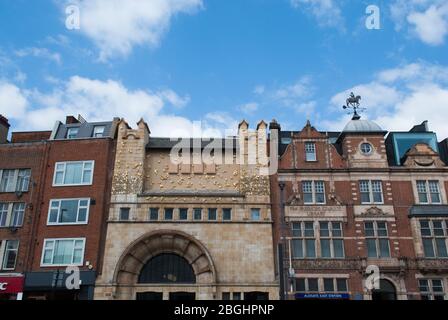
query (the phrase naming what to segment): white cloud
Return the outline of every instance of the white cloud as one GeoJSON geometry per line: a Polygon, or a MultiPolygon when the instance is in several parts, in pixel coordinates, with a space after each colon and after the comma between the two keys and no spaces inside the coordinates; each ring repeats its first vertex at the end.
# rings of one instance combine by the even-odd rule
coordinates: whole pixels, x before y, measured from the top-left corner
{"type": "Polygon", "coordinates": [[[21,91],[18,87],[10,83],[0,81],[0,114],[3,114],[5,116],[15,117],[19,117],[23,115],[26,109],[28,104],[27,99],[25,93],[21,91]]]}
{"type": "Polygon", "coordinates": [[[340,7],[335,0],[290,0],[291,6],[296,9],[303,9],[311,13],[315,17],[320,26],[335,27],[344,29],[344,20],[342,16],[340,7]]]}
{"type": "Polygon", "coordinates": [[[103,81],[74,76],[66,81],[59,80],[55,83],[55,88],[52,92],[44,93],[36,89],[25,90],[6,82],[0,82],[0,113],[17,123],[14,130],[48,130],[52,128],[55,121],[63,121],[67,115],[76,115],[80,114],[89,121],[106,121],[116,117],[125,118],[132,127],[143,117],[147,121],[153,136],[181,137],[190,136],[223,136],[229,133],[228,129],[235,130],[237,121],[227,114],[217,112],[208,114],[198,121],[192,121],[188,118],[167,114],[165,110],[167,105],[173,105],[177,107],[184,107],[190,100],[189,96],[183,97],[170,89],[159,91],[141,90],[143,89],[131,90],[127,88],[120,82],[112,80],[103,81]]]}
{"type": "Polygon", "coordinates": [[[251,103],[247,103],[240,106],[239,107],[238,109],[244,113],[247,114],[252,114],[259,109],[259,104],[255,102],[249,102],[251,103]]]}
{"type": "Polygon", "coordinates": [[[448,35],[448,3],[444,0],[395,0],[390,7],[392,19],[394,19],[396,30],[400,32],[409,25],[410,31],[424,43],[435,46],[444,44],[446,36],[448,35]]]}
{"type": "MultiPolygon", "coordinates": [[[[158,46],[163,35],[169,28],[171,20],[176,15],[181,13],[192,14],[202,8],[202,0],[128,0],[124,1],[120,0],[79,0],[74,2],[79,6],[81,19],[80,31],[94,42],[100,51],[100,60],[104,61],[112,57],[119,56],[126,56],[131,52],[133,47],[137,45],[143,45],[158,46]]],[[[64,5],[72,5],[75,3],[71,0],[69,1],[64,1],[64,5]]]]}
{"type": "MultiPolygon", "coordinates": [[[[387,130],[400,131],[408,131],[415,125],[428,120],[431,129],[437,133],[439,140],[448,137],[448,127],[446,123],[446,112],[448,105],[448,67],[419,62],[381,71],[377,73],[372,82],[358,85],[335,95],[331,100],[333,108],[340,108],[351,91],[362,96],[362,106],[368,107],[363,117],[375,121],[387,130]]],[[[332,130],[341,130],[350,117],[346,115],[337,119],[324,120],[322,124],[325,129],[332,130]]]]}
{"type": "Polygon", "coordinates": [[[46,48],[32,47],[28,47],[30,48],[25,48],[15,51],[15,54],[19,57],[24,57],[31,56],[50,60],[58,64],[61,64],[62,60],[61,55],[58,53],[53,52],[46,48]]]}
{"type": "Polygon", "coordinates": [[[260,95],[264,93],[265,91],[265,86],[263,85],[258,85],[254,88],[253,93],[259,95],[260,95]]]}

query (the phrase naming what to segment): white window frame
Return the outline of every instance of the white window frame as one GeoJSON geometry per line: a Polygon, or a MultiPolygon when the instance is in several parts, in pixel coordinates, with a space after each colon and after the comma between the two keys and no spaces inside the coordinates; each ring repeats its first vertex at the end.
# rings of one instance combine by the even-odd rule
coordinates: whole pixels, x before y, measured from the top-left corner
{"type": "MultiPolygon", "coordinates": [[[[0,225],[0,229],[11,228],[19,228],[23,227],[24,215],[25,217],[26,211],[26,203],[24,202],[0,202],[2,204],[6,205],[6,211],[1,211],[6,213],[5,225],[3,226],[0,225]],[[14,210],[14,205],[16,205],[17,204],[21,204],[24,206],[23,213],[20,225],[12,225],[13,216],[14,210]]],[[[2,217],[2,215],[0,215],[0,217],[2,217]]],[[[1,221],[1,219],[0,218],[0,223],[1,221]]]]}
{"type": "Polygon", "coordinates": [[[5,240],[0,240],[0,270],[8,271],[12,271],[16,269],[17,263],[18,253],[20,245],[20,240],[14,239],[15,240],[7,239],[5,240]],[[5,266],[7,255],[7,243],[11,241],[17,241],[17,248],[13,250],[8,250],[11,251],[16,251],[16,255],[15,259],[14,266],[13,268],[5,268],[5,266]]]}
{"type": "Polygon", "coordinates": [[[325,205],[326,203],[326,194],[325,181],[321,180],[303,180],[302,182],[301,180],[302,188],[302,193],[303,197],[304,205],[325,205]],[[305,202],[305,198],[304,193],[305,195],[304,188],[304,184],[306,183],[311,183],[312,193],[312,202],[305,202]],[[317,183],[321,183],[323,188],[323,193],[324,197],[323,202],[318,202],[316,201],[317,197],[316,198],[317,192],[316,193],[317,188],[317,183]]]}
{"type": "Polygon", "coordinates": [[[435,204],[442,204],[443,200],[442,199],[442,192],[440,182],[439,180],[430,180],[432,179],[426,180],[422,180],[418,179],[420,180],[416,180],[415,184],[417,201],[418,204],[426,205],[435,204]],[[432,200],[430,188],[430,182],[436,182],[438,190],[439,202],[433,202],[432,200]],[[419,186],[419,182],[424,182],[426,196],[427,198],[427,202],[421,202],[420,199],[420,194],[419,189],[418,184],[419,186]]]}
{"type": "Polygon", "coordinates": [[[95,165],[95,161],[93,160],[84,160],[82,161],[75,161],[57,162],[55,163],[53,181],[53,187],[58,187],[77,186],[86,186],[91,185],[93,184],[93,180],[95,165]],[[84,166],[88,163],[91,163],[92,165],[91,173],[90,182],[86,183],[82,183],[66,184],[63,183],[59,184],[56,183],[56,177],[58,172],[63,172],[63,176],[62,181],[65,181],[67,163],[68,164],[75,164],[78,163],[82,163],[83,167],[82,172],[81,182],[83,179],[84,171],[86,170],[84,166]],[[65,169],[61,170],[57,170],[58,165],[63,165],[65,169]]]}
{"type": "Polygon", "coordinates": [[[384,196],[383,185],[382,180],[359,180],[359,192],[360,200],[361,204],[384,204],[384,196]],[[381,190],[380,189],[381,197],[381,202],[379,202],[375,201],[373,188],[373,184],[374,182],[378,182],[381,190]],[[362,201],[362,198],[361,193],[366,193],[366,191],[362,191],[362,185],[363,181],[368,183],[369,201],[370,202],[366,202],[362,201]]]}
{"type": "Polygon", "coordinates": [[[305,161],[308,162],[316,162],[317,160],[316,143],[311,141],[307,141],[309,142],[305,142],[304,149],[305,147],[305,161]],[[312,156],[310,159],[308,157],[309,155],[312,156]],[[310,149],[309,146],[312,146],[310,149]]]}
{"type": "Polygon", "coordinates": [[[49,201],[49,205],[47,219],[47,225],[50,226],[77,225],[87,225],[89,221],[89,215],[90,211],[91,199],[89,198],[66,198],[62,199],[52,199],[49,201]],[[56,201],[60,202],[59,203],[58,208],[57,221],[60,221],[59,220],[61,213],[61,209],[62,201],[75,201],[77,200],[78,202],[77,213],[77,222],[54,222],[50,222],[50,217],[51,211],[53,208],[52,203],[56,201]],[[86,214],[86,221],[84,222],[79,222],[79,212],[81,208],[85,208],[87,209],[86,214]],[[87,206],[80,206],[80,201],[87,201],[87,206]]]}
{"type": "Polygon", "coordinates": [[[365,221],[364,224],[364,229],[367,254],[367,258],[372,259],[391,259],[392,257],[391,242],[388,225],[386,221],[365,221]],[[368,249],[367,240],[375,240],[376,257],[369,257],[368,254],[368,249]],[[389,256],[382,256],[381,253],[381,249],[380,240],[387,240],[388,246],[388,250],[389,256]],[[386,235],[384,236],[380,236],[378,230],[379,230],[378,225],[378,223],[384,223],[385,227],[386,235]],[[374,235],[372,236],[367,236],[367,232],[366,223],[372,223],[374,235]]]}
{"type": "Polygon", "coordinates": [[[419,228],[421,241],[423,249],[423,256],[427,259],[438,259],[447,260],[448,256],[444,257],[439,254],[439,249],[437,245],[437,240],[444,240],[447,253],[448,253],[448,220],[439,219],[423,218],[419,219],[418,226],[419,228]],[[425,253],[424,240],[431,240],[432,245],[432,249],[434,253],[434,257],[427,257],[425,253]],[[422,235],[422,229],[421,225],[422,221],[426,221],[429,225],[430,235],[422,235]],[[442,226],[443,235],[436,235],[435,233],[434,222],[440,222],[442,226]]]}
{"type": "Polygon", "coordinates": [[[340,221],[324,221],[322,220],[317,223],[318,234],[318,238],[319,256],[323,259],[345,259],[345,246],[343,230],[343,223],[340,221]],[[323,257],[322,252],[322,240],[328,240],[330,244],[330,257],[323,257]],[[334,242],[342,239],[342,257],[336,257],[335,255],[334,242]],[[327,236],[322,236],[321,232],[322,230],[321,223],[328,223],[328,227],[329,235],[327,236]],[[333,229],[333,224],[339,224],[340,228],[341,235],[339,236],[334,235],[334,230],[339,230],[334,228],[333,229]]]}
{"type": "Polygon", "coordinates": [[[419,278],[418,281],[418,287],[420,294],[420,296],[427,296],[431,299],[428,300],[435,300],[435,296],[442,296],[443,300],[447,300],[445,285],[443,278],[419,278]],[[439,281],[441,282],[442,288],[442,292],[435,292],[433,288],[434,288],[433,283],[434,280],[439,281]],[[427,281],[427,286],[429,290],[430,291],[421,291],[420,281],[427,281]]]}
{"type": "Polygon", "coordinates": [[[12,182],[13,188],[9,190],[1,191],[0,192],[1,193],[13,193],[18,191],[21,192],[28,192],[29,190],[29,185],[31,180],[31,176],[32,172],[31,168],[21,168],[17,169],[0,169],[0,186],[2,180],[4,171],[8,171],[9,170],[14,171],[14,175],[12,179],[12,182]],[[26,190],[18,190],[19,180],[19,171],[29,170],[30,172],[29,178],[26,186],[26,190]]]}
{"type": "Polygon", "coordinates": [[[72,140],[77,138],[77,137],[79,133],[79,127],[71,127],[67,129],[66,139],[72,140]],[[73,131],[76,130],[76,137],[70,138],[71,132],[72,131],[73,131]]]}
{"type": "Polygon", "coordinates": [[[94,126],[93,134],[93,138],[99,138],[104,137],[104,133],[106,128],[104,125],[97,125],[99,126],[94,126]],[[102,130],[98,132],[98,129],[102,129],[102,130]],[[97,134],[102,134],[99,136],[97,136],[97,134]]]}
{"type": "Polygon", "coordinates": [[[85,249],[86,245],[86,238],[45,238],[44,241],[42,250],[40,266],[43,267],[56,267],[77,266],[83,266],[84,262],[85,249]],[[48,250],[52,250],[52,261],[54,261],[54,257],[55,246],[57,241],[73,241],[73,248],[71,261],[73,262],[75,247],[75,242],[78,241],[83,241],[83,245],[82,252],[81,256],[82,258],[80,263],[58,264],[46,264],[44,263],[45,251],[48,250]],[[51,249],[46,249],[46,246],[48,242],[53,242],[53,248],[51,249]]]}

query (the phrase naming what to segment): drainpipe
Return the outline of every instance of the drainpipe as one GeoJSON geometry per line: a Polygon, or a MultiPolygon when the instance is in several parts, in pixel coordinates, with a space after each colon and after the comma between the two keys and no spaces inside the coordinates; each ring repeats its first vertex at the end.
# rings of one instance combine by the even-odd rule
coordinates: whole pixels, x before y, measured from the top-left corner
{"type": "Polygon", "coordinates": [[[285,231],[284,233],[285,223],[285,214],[284,209],[285,211],[284,200],[284,191],[285,185],[284,181],[279,183],[280,195],[280,226],[279,224],[280,230],[280,240],[278,244],[278,265],[279,269],[280,289],[280,300],[285,300],[287,296],[286,287],[287,282],[287,278],[285,274],[284,261],[284,251],[286,246],[285,231]]]}

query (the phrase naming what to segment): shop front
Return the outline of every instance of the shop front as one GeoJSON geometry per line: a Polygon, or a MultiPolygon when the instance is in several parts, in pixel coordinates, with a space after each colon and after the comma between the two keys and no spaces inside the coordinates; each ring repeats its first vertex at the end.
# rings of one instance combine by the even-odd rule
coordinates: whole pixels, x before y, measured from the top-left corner
{"type": "Polygon", "coordinates": [[[24,288],[24,276],[0,276],[0,300],[22,300],[24,288]]]}
{"type": "Polygon", "coordinates": [[[68,288],[67,283],[68,274],[63,270],[56,270],[51,272],[30,272],[26,274],[26,278],[24,286],[24,300],[93,300],[94,287],[96,276],[96,271],[81,271],[79,277],[79,285],[75,288],[68,288]]]}

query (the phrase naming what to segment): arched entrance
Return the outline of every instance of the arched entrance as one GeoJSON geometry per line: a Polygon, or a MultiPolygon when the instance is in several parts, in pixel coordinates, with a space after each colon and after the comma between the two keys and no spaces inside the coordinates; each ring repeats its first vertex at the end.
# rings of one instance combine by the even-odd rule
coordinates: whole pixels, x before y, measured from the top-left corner
{"type": "Polygon", "coordinates": [[[381,279],[380,282],[380,289],[374,290],[372,292],[372,300],[396,300],[397,298],[396,288],[392,282],[386,279],[381,279]]]}
{"type": "Polygon", "coordinates": [[[197,239],[183,232],[168,230],[161,230],[146,234],[135,241],[127,248],[120,258],[115,271],[114,280],[116,287],[115,298],[131,300],[136,298],[148,300],[161,298],[161,292],[165,292],[165,298],[188,300],[186,299],[198,298],[199,293],[204,298],[210,298],[216,283],[216,271],[210,255],[206,249],[197,239]]]}

